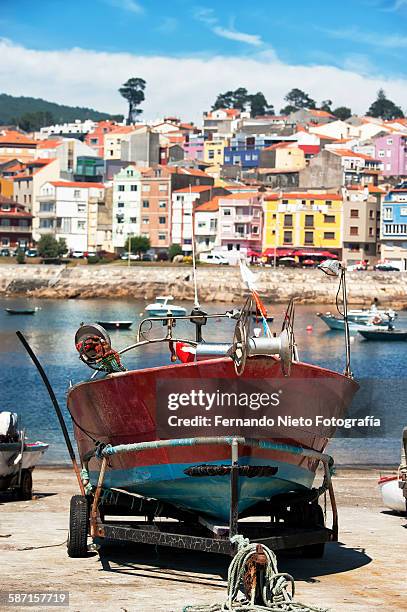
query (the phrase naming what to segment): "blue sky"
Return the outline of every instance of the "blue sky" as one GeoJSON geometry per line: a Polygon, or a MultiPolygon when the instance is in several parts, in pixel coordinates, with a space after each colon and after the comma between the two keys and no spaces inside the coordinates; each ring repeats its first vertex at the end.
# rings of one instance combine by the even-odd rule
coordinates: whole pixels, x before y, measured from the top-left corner
{"type": "MultiPolygon", "coordinates": [[[[42,91],[49,82],[49,69],[40,85],[40,61],[52,60],[56,53],[68,60],[72,49],[90,53],[92,68],[103,69],[102,56],[128,62],[129,66],[155,72],[150,75],[156,79],[158,61],[184,73],[189,60],[196,69],[201,61],[206,66],[219,57],[239,75],[236,62],[242,61],[241,82],[225,74],[225,84],[245,85],[270,92],[277,108],[283,97],[279,83],[272,81],[281,77],[281,72],[272,69],[265,71],[266,85],[259,80],[258,85],[244,69],[253,65],[286,66],[295,86],[310,89],[312,97],[340,97],[340,88],[325,78],[325,95],[308,68],[338,68],[341,75],[352,74],[380,85],[380,81],[398,96],[397,103],[406,106],[407,99],[402,99],[407,91],[407,65],[405,60],[407,49],[407,0],[343,0],[339,1],[295,0],[288,2],[261,0],[251,3],[240,0],[217,2],[211,0],[200,3],[192,0],[69,0],[0,0],[0,42],[21,55],[16,73],[23,74],[25,63],[27,78],[12,79],[10,73],[0,67],[0,90],[28,94],[27,87],[32,86],[37,94],[47,97],[42,91]],[[30,78],[30,64],[36,59],[37,79],[30,78]]],[[[348,96],[354,95],[349,85],[351,81],[343,80],[348,96]]],[[[112,96],[110,104],[117,112],[118,98],[112,96]]],[[[89,103],[100,104],[92,92],[89,103]]],[[[69,72],[69,66],[61,65],[61,74],[69,72]]],[[[78,88],[81,104],[86,98],[78,88]]],[[[71,103],[69,91],[62,96],[71,103]]],[[[88,83],[93,85],[94,74],[90,74],[88,83]]],[[[161,111],[154,102],[153,113],[161,111]]],[[[148,82],[149,74],[133,74],[144,77],[148,82]]],[[[175,75],[172,82],[176,84],[180,76],[175,75]]],[[[331,70],[332,79],[338,73],[331,70]]],[[[358,89],[355,95],[363,93],[358,89]]]]}

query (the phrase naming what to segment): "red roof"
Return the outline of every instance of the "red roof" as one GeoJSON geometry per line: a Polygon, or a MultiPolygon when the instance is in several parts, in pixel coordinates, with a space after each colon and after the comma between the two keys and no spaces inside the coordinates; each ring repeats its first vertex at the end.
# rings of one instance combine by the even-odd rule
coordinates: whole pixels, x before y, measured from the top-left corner
{"type": "Polygon", "coordinates": [[[173,193],[187,193],[191,192],[194,193],[198,193],[211,190],[213,186],[209,185],[199,185],[195,186],[190,186],[176,190],[173,191],[173,193]]]}
{"type": "Polygon", "coordinates": [[[196,212],[215,212],[219,210],[219,202],[220,196],[216,196],[207,202],[198,205],[195,209],[196,212]]]}
{"type": "Polygon", "coordinates": [[[337,155],[344,157],[354,157],[370,161],[378,161],[370,156],[350,150],[346,149],[330,149],[330,151],[337,155]]]}
{"type": "Polygon", "coordinates": [[[61,140],[49,139],[51,140],[46,140],[38,142],[37,145],[37,149],[52,149],[56,148],[61,145],[63,141],[61,140]]]}
{"type": "Polygon", "coordinates": [[[302,150],[303,150],[304,153],[309,154],[315,154],[319,153],[320,149],[320,146],[318,145],[298,145],[298,148],[302,150]]]}
{"type": "Polygon", "coordinates": [[[0,130],[0,144],[5,143],[5,144],[26,145],[31,145],[34,147],[37,145],[36,141],[21,133],[14,130],[0,130]]]}
{"type": "Polygon", "coordinates": [[[53,186],[58,187],[81,188],[94,188],[103,189],[105,188],[104,184],[100,183],[84,182],[62,181],[52,181],[50,182],[53,186]]]}
{"type": "Polygon", "coordinates": [[[258,196],[260,192],[255,192],[253,191],[251,192],[231,193],[231,194],[220,196],[223,199],[227,199],[231,200],[242,199],[242,200],[246,199],[250,199],[258,196]]]}

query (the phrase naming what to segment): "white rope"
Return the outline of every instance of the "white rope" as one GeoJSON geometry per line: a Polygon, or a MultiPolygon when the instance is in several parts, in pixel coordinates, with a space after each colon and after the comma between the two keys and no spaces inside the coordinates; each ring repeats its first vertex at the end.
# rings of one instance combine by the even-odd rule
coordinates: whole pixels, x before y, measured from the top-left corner
{"type": "Polygon", "coordinates": [[[265,570],[261,577],[260,589],[262,604],[254,604],[255,592],[252,593],[251,599],[237,599],[244,575],[246,565],[252,555],[256,553],[257,543],[251,543],[240,535],[231,538],[232,543],[236,542],[239,548],[228,569],[227,599],[224,603],[209,605],[196,605],[184,607],[183,612],[314,612],[327,612],[327,609],[307,605],[293,601],[294,591],[294,580],[291,575],[278,572],[276,556],[267,546],[262,546],[267,561],[265,570]],[[291,595],[287,590],[291,585],[291,595]]]}

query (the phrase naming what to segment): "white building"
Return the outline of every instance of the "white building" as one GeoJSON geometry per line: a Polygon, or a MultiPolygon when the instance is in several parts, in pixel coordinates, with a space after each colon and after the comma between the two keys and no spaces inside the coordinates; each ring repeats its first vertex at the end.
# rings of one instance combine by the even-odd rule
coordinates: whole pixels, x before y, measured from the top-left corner
{"type": "Polygon", "coordinates": [[[192,240],[193,236],[192,227],[193,220],[192,219],[194,209],[199,201],[202,193],[211,192],[212,186],[204,186],[193,186],[187,187],[173,191],[172,198],[172,213],[171,228],[172,244],[179,244],[184,252],[188,253],[192,252],[192,240]]]}
{"type": "Polygon", "coordinates": [[[218,233],[219,198],[219,196],[214,196],[210,201],[197,205],[195,209],[195,235],[196,249],[198,253],[211,251],[218,243],[217,237],[218,233]]]}
{"type": "Polygon", "coordinates": [[[39,142],[35,154],[35,158],[48,159],[58,159],[59,161],[60,171],[74,174],[77,166],[77,157],[82,156],[94,157],[95,153],[94,149],[77,139],[73,138],[64,138],[60,139],[52,139],[39,142]]]}
{"type": "Polygon", "coordinates": [[[39,132],[36,134],[36,138],[41,140],[46,139],[53,135],[66,135],[70,134],[75,135],[84,135],[90,132],[93,132],[97,124],[97,123],[89,119],[84,121],[76,120],[74,122],[70,123],[57,124],[41,128],[39,132]]]}
{"type": "Polygon", "coordinates": [[[65,238],[68,249],[84,251],[94,250],[97,242],[97,202],[104,202],[104,185],[97,183],[74,182],[64,181],[54,181],[45,183],[41,188],[37,201],[38,235],[52,234],[56,239],[65,238]]]}
{"type": "Polygon", "coordinates": [[[141,175],[134,165],[129,165],[113,176],[113,247],[121,249],[124,248],[126,241],[129,236],[141,235],[143,232],[141,221],[141,202],[142,198],[141,187],[141,175]]]}

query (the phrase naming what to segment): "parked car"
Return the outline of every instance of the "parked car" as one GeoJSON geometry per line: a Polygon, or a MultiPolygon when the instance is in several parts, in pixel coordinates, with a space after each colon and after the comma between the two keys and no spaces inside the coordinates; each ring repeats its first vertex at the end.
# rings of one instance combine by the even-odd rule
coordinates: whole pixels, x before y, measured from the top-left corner
{"type": "Polygon", "coordinates": [[[401,270],[397,267],[389,263],[382,263],[374,266],[374,270],[381,271],[399,271],[401,270]]]}
{"type": "Polygon", "coordinates": [[[71,257],[75,259],[84,258],[84,252],[79,250],[76,250],[72,252],[71,257]]]}
{"type": "Polygon", "coordinates": [[[37,249],[27,249],[25,252],[25,256],[28,257],[37,257],[38,255],[38,253],[37,249]]]}
{"type": "Polygon", "coordinates": [[[358,263],[360,264],[356,264],[348,265],[346,269],[348,270],[346,271],[364,271],[367,269],[365,265],[358,263]]]}
{"type": "Polygon", "coordinates": [[[94,251],[87,251],[84,253],[84,257],[87,258],[93,257],[97,257],[97,253],[94,251]]]}
{"type": "Polygon", "coordinates": [[[11,255],[10,250],[8,248],[4,248],[0,250],[0,256],[5,257],[10,257],[11,255]]]}
{"type": "Polygon", "coordinates": [[[129,254],[128,252],[124,252],[120,255],[120,259],[122,260],[126,260],[130,259],[132,261],[138,261],[140,258],[138,254],[131,253],[129,254]]]}
{"type": "Polygon", "coordinates": [[[229,261],[228,260],[223,254],[219,253],[202,253],[200,256],[200,261],[204,263],[219,265],[229,265],[229,261]]]}

